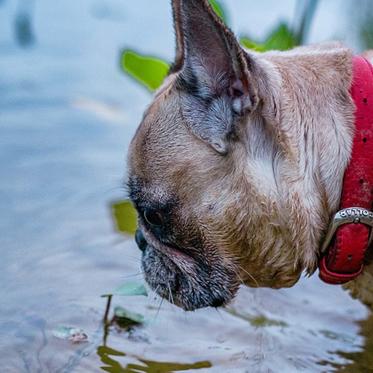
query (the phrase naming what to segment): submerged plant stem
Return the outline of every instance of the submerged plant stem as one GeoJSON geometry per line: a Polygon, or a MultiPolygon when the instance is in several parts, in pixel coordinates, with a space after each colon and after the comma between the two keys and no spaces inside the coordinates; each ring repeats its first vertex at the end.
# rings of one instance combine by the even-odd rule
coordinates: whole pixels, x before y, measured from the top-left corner
{"type": "Polygon", "coordinates": [[[112,295],[109,295],[108,297],[105,313],[103,321],[106,325],[108,321],[108,316],[110,308],[112,297],[112,295]]]}

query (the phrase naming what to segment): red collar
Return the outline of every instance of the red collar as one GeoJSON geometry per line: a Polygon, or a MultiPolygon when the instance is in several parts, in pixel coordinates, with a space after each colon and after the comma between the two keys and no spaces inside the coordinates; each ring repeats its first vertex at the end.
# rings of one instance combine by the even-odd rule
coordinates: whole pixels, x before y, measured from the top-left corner
{"type": "Polygon", "coordinates": [[[324,254],[319,264],[319,275],[322,280],[331,284],[340,284],[350,281],[359,275],[362,271],[364,263],[364,257],[367,250],[370,233],[370,229],[373,225],[373,213],[371,213],[373,202],[373,66],[364,58],[355,56],[353,64],[353,81],[350,92],[356,106],[355,119],[355,134],[350,163],[345,172],[340,204],[340,211],[336,215],[333,220],[322,250],[324,254]]]}

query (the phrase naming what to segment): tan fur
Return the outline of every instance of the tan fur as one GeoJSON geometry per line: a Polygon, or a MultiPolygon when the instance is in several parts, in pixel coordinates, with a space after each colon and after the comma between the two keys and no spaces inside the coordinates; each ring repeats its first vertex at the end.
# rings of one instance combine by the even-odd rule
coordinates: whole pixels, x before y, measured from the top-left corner
{"type": "MultiPolygon", "coordinates": [[[[239,120],[239,127],[233,139],[210,140],[210,134],[195,132],[185,115],[186,94],[177,87],[179,77],[183,70],[178,70],[168,76],[156,94],[132,143],[129,155],[129,172],[131,180],[142,180],[141,199],[164,203],[173,195],[181,206],[172,216],[173,227],[179,231],[181,238],[171,238],[191,252],[194,259],[204,261],[213,278],[217,265],[231,274],[222,276],[231,280],[231,298],[240,280],[251,286],[287,287],[295,284],[304,269],[311,275],[316,270],[320,247],[331,217],[338,210],[343,175],[350,156],[353,134],[354,106],[349,94],[352,75],[352,51],[339,42],[328,42],[320,45],[296,48],[287,52],[256,53],[246,50],[250,62],[246,76],[249,86],[231,83],[240,90],[239,100],[234,96],[232,106],[240,109],[248,105],[239,120]],[[198,236],[202,248],[196,249],[185,243],[198,236]],[[250,98],[252,104],[246,104],[241,94],[250,98]]],[[[142,212],[139,206],[140,223],[154,256],[166,255],[165,261],[170,260],[169,275],[172,283],[172,271],[177,270],[190,282],[197,269],[180,258],[172,260],[172,255],[161,252],[161,244],[148,231],[141,217],[142,212]]],[[[348,285],[354,295],[370,306],[373,302],[373,265],[369,265],[358,279],[348,285]]],[[[188,309],[206,305],[202,302],[188,303],[182,299],[188,296],[170,288],[169,298],[176,298],[176,303],[188,309]]],[[[184,58],[180,51],[183,31],[178,30],[177,64],[182,64],[184,58]]],[[[174,1],[175,21],[179,23],[182,16],[179,2],[174,1]]],[[[156,289],[157,273],[149,273],[149,280],[156,289]]],[[[226,101],[221,101],[214,110],[227,111],[226,101]]],[[[194,0],[190,3],[203,3],[204,11],[210,11],[205,2],[194,0]]],[[[219,22],[210,13],[208,22],[219,22]]],[[[240,64],[234,71],[242,68],[245,72],[246,67],[240,64]]],[[[213,289],[216,284],[208,285],[213,289]]],[[[211,281],[207,278],[200,281],[211,281]]]]}

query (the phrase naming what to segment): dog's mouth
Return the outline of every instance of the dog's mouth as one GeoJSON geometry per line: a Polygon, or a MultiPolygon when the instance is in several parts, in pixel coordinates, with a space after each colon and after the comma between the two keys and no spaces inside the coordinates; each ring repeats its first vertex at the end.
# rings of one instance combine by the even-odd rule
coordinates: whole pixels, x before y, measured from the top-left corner
{"type": "Polygon", "coordinates": [[[188,253],[188,249],[177,248],[166,245],[156,238],[152,232],[145,227],[140,225],[136,233],[136,241],[142,253],[142,266],[145,278],[150,287],[158,294],[172,303],[186,310],[194,310],[198,308],[210,307],[218,307],[226,305],[234,296],[238,289],[239,285],[234,271],[226,268],[215,254],[208,260],[204,254],[194,249],[192,253],[188,253]]]}

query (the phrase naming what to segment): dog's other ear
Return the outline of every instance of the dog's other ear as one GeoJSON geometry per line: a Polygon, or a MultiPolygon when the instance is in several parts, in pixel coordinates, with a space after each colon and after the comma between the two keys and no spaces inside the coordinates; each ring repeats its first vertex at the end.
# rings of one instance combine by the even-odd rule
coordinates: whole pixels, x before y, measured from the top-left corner
{"type": "Polygon", "coordinates": [[[199,138],[206,142],[221,154],[227,153],[232,139],[236,136],[240,119],[256,107],[257,100],[255,87],[252,86],[249,68],[250,59],[240,46],[234,35],[216,14],[207,0],[173,0],[173,6],[177,45],[177,51],[174,71],[181,70],[177,79],[177,86],[182,94],[183,115],[190,130],[199,138]]]}

